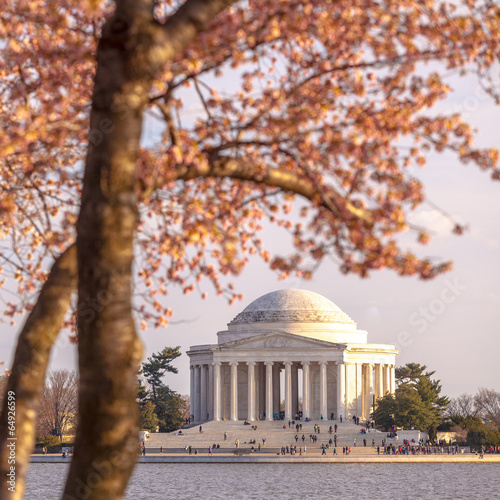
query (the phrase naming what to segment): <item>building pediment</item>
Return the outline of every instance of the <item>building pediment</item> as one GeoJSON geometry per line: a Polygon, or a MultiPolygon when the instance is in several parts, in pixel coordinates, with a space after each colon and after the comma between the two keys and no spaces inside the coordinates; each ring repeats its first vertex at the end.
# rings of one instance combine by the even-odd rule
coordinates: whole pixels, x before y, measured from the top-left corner
{"type": "Polygon", "coordinates": [[[283,332],[268,332],[264,334],[225,343],[212,347],[212,351],[241,350],[250,350],[297,349],[326,349],[345,349],[347,344],[336,343],[302,336],[295,334],[283,332]]]}

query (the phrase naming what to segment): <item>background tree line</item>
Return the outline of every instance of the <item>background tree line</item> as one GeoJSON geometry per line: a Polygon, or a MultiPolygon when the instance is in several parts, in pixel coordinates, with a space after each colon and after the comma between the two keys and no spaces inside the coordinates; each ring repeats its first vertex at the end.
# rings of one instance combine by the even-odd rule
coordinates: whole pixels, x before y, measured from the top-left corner
{"type": "MultiPolygon", "coordinates": [[[[78,391],[78,377],[75,372],[65,369],[50,371],[47,375],[44,386],[41,401],[36,427],[36,442],[48,446],[54,446],[60,444],[65,436],[70,435],[74,435],[77,422],[78,403],[77,399],[78,391]]],[[[0,404],[2,404],[9,376],[7,373],[0,377],[0,404]]]]}
{"type": "Polygon", "coordinates": [[[463,394],[456,398],[452,399],[448,407],[447,412],[448,421],[447,425],[450,431],[455,432],[457,436],[457,440],[462,440],[476,446],[481,445],[487,445],[500,446],[500,393],[492,389],[480,388],[475,395],[463,394]]]}
{"type": "Polygon", "coordinates": [[[500,445],[500,392],[490,389],[481,388],[475,396],[464,394],[451,400],[441,394],[441,386],[440,381],[432,378],[436,371],[427,371],[427,366],[416,363],[409,363],[396,369],[396,390],[394,394],[388,394],[377,400],[372,416],[378,427],[388,431],[392,428],[416,429],[427,432],[431,440],[435,440],[438,431],[446,431],[455,432],[457,441],[475,446],[484,444],[496,446],[500,445]]]}

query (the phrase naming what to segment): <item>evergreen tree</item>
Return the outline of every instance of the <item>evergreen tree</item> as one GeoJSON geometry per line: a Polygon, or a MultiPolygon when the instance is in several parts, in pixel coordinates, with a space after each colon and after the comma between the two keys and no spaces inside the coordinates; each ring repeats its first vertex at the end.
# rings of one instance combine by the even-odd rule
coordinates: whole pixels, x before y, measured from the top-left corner
{"type": "Polygon", "coordinates": [[[424,376],[432,376],[435,372],[423,372],[427,369],[427,365],[421,365],[418,363],[408,363],[401,367],[396,367],[395,374],[396,380],[399,385],[404,384],[413,384],[417,383],[420,378],[424,376]]]}
{"type": "Polygon", "coordinates": [[[491,445],[496,446],[500,445],[500,432],[493,426],[489,422],[485,423],[481,418],[477,416],[472,417],[462,417],[458,419],[458,425],[463,429],[467,431],[467,435],[466,440],[468,445],[475,447],[479,447],[482,445],[491,445]]]}
{"type": "Polygon", "coordinates": [[[158,418],[158,424],[161,432],[168,432],[177,429],[183,425],[184,421],[183,417],[184,401],[177,392],[173,391],[167,386],[162,386],[158,388],[158,401],[155,408],[155,412],[158,418]]]}
{"type": "Polygon", "coordinates": [[[428,432],[430,439],[434,440],[437,434],[437,427],[443,420],[443,416],[450,401],[448,398],[440,395],[442,387],[439,380],[434,380],[430,377],[434,376],[435,371],[427,371],[427,366],[416,363],[409,363],[396,369],[396,379],[398,383],[398,389],[396,393],[401,392],[401,404],[402,414],[401,422],[413,421],[413,427],[417,427],[428,432]],[[404,408],[404,399],[406,403],[412,407],[413,415],[410,410],[404,408]],[[410,395],[413,390],[418,396],[418,399],[415,394],[410,395]]]}
{"type": "Polygon", "coordinates": [[[141,413],[140,411],[141,419],[141,428],[150,431],[154,433],[159,425],[159,420],[157,415],[155,412],[155,406],[152,401],[148,400],[144,404],[141,408],[141,413]]]}
{"type": "Polygon", "coordinates": [[[181,355],[179,346],[173,348],[169,347],[165,347],[162,351],[152,355],[142,366],[142,371],[147,381],[150,385],[153,393],[153,402],[157,405],[158,399],[157,388],[164,386],[162,379],[166,372],[178,373],[178,369],[170,365],[172,361],[181,355]]]}
{"type": "Polygon", "coordinates": [[[442,422],[444,413],[449,403],[449,399],[441,394],[441,385],[439,380],[434,380],[430,377],[436,372],[427,370],[427,366],[416,363],[409,363],[396,369],[396,379],[398,384],[395,395],[387,395],[377,401],[375,410],[372,415],[378,425],[387,430],[392,425],[405,428],[413,428],[428,432],[431,441],[435,439],[438,425],[442,422]]]}
{"type": "Polygon", "coordinates": [[[172,361],[181,355],[179,346],[173,348],[169,347],[165,347],[162,351],[154,354],[143,363],[141,372],[148,384],[148,389],[143,385],[141,379],[138,380],[138,391],[137,398],[141,408],[141,424],[143,428],[150,430],[155,430],[158,425],[160,432],[167,432],[179,428],[184,422],[183,415],[185,402],[180,395],[168,387],[163,381],[163,377],[167,372],[174,373],[178,372],[177,368],[171,365],[172,361]]]}
{"type": "Polygon", "coordinates": [[[393,394],[387,394],[381,398],[377,399],[375,408],[372,414],[372,417],[378,426],[380,427],[385,431],[389,431],[395,423],[396,402],[393,394]]]}
{"type": "MultiPolygon", "coordinates": [[[[137,393],[137,400],[142,409],[145,403],[148,399],[148,392],[146,389],[145,385],[143,385],[143,381],[139,376],[137,379],[138,388],[137,393]]],[[[141,369],[140,374],[142,374],[142,370],[141,369]]]]}
{"type": "Polygon", "coordinates": [[[409,385],[403,385],[396,390],[396,413],[395,417],[397,426],[409,429],[413,428],[427,431],[433,421],[432,414],[429,410],[429,407],[422,399],[416,388],[409,385]]]}
{"type": "Polygon", "coordinates": [[[500,432],[493,427],[489,427],[485,425],[481,421],[481,425],[478,428],[469,430],[467,434],[467,443],[472,446],[476,446],[477,447],[483,445],[492,446],[496,446],[500,445],[500,432]]]}

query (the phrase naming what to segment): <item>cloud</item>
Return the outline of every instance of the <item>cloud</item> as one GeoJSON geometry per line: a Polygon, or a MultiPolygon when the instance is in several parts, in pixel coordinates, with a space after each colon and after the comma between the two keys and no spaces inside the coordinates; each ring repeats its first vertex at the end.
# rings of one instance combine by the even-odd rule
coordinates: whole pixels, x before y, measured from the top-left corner
{"type": "Polygon", "coordinates": [[[433,233],[440,235],[449,235],[453,228],[453,223],[445,216],[437,210],[421,210],[416,213],[409,214],[408,218],[411,223],[425,228],[433,233]]]}

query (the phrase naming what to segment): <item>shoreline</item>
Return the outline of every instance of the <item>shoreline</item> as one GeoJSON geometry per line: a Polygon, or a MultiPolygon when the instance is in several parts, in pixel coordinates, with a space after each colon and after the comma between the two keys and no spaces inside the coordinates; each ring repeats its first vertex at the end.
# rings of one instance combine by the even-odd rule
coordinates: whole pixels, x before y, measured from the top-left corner
{"type": "MultiPolygon", "coordinates": [[[[366,455],[358,454],[354,456],[328,456],[310,453],[306,455],[281,456],[269,455],[236,456],[232,454],[220,454],[214,455],[202,454],[186,456],[159,454],[138,457],[137,462],[149,464],[154,463],[228,463],[267,463],[496,463],[500,464],[500,455],[491,455],[485,454],[483,459],[479,459],[479,455],[473,454],[443,456],[439,455],[416,456],[408,455],[366,455]]],[[[29,463],[71,463],[71,457],[65,458],[60,456],[32,455],[29,463]]]]}

